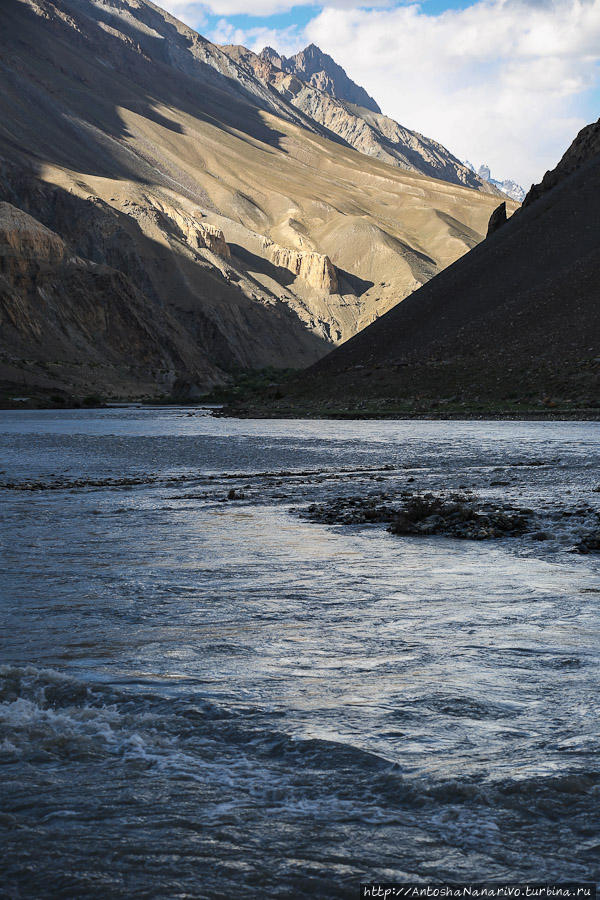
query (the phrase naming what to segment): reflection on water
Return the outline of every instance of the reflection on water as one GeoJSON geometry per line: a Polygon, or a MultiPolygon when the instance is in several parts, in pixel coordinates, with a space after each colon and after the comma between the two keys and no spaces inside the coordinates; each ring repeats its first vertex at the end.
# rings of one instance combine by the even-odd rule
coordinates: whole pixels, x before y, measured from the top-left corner
{"type": "Polygon", "coordinates": [[[590,423],[288,422],[223,420],[179,410],[131,410],[0,413],[2,524],[0,747],[5,798],[1,820],[4,885],[17,897],[223,897],[259,888],[268,896],[355,896],[359,879],[596,879],[599,871],[599,557],[572,554],[578,507],[600,506],[596,426],[590,423]],[[382,527],[330,527],[305,521],[295,512],[314,500],[399,487],[421,490],[462,489],[527,505],[541,515],[572,508],[574,517],[557,520],[549,540],[508,539],[483,543],[389,535],[382,527]]]}

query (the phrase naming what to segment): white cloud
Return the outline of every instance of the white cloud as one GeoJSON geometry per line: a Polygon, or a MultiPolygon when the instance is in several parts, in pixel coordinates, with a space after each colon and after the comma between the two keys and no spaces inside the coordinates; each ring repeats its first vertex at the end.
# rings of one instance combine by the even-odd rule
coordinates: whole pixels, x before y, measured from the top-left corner
{"type": "Polygon", "coordinates": [[[314,41],[346,68],[351,77],[377,99],[384,112],[406,125],[440,141],[460,157],[488,163],[497,177],[513,177],[528,185],[555,164],[586,119],[577,114],[578,96],[598,83],[600,52],[600,0],[557,0],[544,5],[517,0],[482,0],[463,10],[449,10],[437,16],[427,14],[426,7],[414,5],[378,10],[324,8],[306,27],[306,41],[314,41]]]}
{"type": "MultiPolygon", "coordinates": [[[[294,7],[309,6],[325,6],[317,0],[250,0],[201,0],[161,0],[158,4],[190,25],[197,14],[202,15],[203,11],[222,17],[237,15],[246,15],[254,17],[261,17],[290,12],[294,7]]],[[[394,5],[395,0],[332,0],[326,6],[339,9],[370,8],[386,8],[394,5]]]]}
{"type": "Polygon", "coordinates": [[[274,29],[260,26],[244,29],[234,27],[227,19],[222,18],[206,35],[211,41],[218,44],[240,44],[256,52],[260,52],[265,46],[273,46],[284,55],[292,55],[305,45],[304,35],[293,25],[286,29],[274,29]]]}
{"type": "Polygon", "coordinates": [[[192,25],[195,17],[199,15],[204,18],[206,12],[223,17],[234,15],[267,16],[287,12],[295,6],[314,5],[314,0],[252,0],[251,6],[247,0],[204,0],[200,3],[193,0],[161,0],[158,4],[188,24],[192,25]]]}
{"type": "Polygon", "coordinates": [[[200,29],[205,25],[207,20],[205,3],[195,2],[195,0],[158,0],[157,5],[191,27],[196,29],[200,29]]]}
{"type": "Polygon", "coordinates": [[[241,43],[257,51],[269,44],[288,56],[312,40],[335,58],[355,81],[364,86],[390,117],[443,143],[459,157],[489,164],[495,177],[514,177],[526,186],[540,179],[546,169],[554,166],[578,130],[595,114],[584,109],[583,97],[598,84],[600,53],[600,0],[481,0],[464,9],[429,15],[426,2],[398,6],[393,0],[330,0],[302,31],[293,25],[276,31],[268,27],[234,28],[226,17],[240,12],[258,17],[288,10],[293,6],[313,5],[314,0],[253,0],[250,9],[247,0],[159,0],[165,7],[217,43],[241,43]],[[221,17],[216,27],[207,17],[216,13],[221,17]]]}

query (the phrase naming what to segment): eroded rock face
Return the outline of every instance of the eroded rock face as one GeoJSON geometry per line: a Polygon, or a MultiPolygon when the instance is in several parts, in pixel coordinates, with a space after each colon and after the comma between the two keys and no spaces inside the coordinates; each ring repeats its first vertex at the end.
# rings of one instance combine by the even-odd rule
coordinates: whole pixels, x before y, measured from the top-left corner
{"type": "Polygon", "coordinates": [[[283,247],[265,238],[264,243],[265,254],[273,264],[286,269],[318,291],[330,294],[337,294],[339,289],[337,271],[328,256],[316,252],[292,250],[283,247]]]}
{"type": "Polygon", "coordinates": [[[162,232],[183,240],[191,250],[207,249],[216,255],[226,260],[231,258],[230,249],[220,228],[200,219],[201,211],[196,215],[190,215],[181,210],[154,197],[147,197],[144,204],[130,201],[126,201],[123,206],[123,212],[133,218],[143,226],[146,221],[150,221],[162,232]]]}
{"type": "Polygon", "coordinates": [[[201,222],[194,218],[173,210],[173,218],[184,235],[187,242],[194,249],[204,248],[225,259],[231,259],[231,252],[221,229],[206,222],[201,222]]]}
{"type": "Polygon", "coordinates": [[[199,246],[203,246],[210,250],[217,255],[227,259],[231,257],[230,249],[227,244],[222,230],[215,226],[205,223],[198,223],[196,237],[199,246]]]}

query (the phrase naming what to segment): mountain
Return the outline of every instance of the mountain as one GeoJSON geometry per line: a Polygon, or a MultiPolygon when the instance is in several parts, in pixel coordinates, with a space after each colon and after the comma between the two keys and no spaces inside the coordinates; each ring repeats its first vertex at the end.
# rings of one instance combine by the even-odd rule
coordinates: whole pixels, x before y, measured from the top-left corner
{"type": "Polygon", "coordinates": [[[344,71],[326,54],[313,45],[290,58],[280,56],[271,48],[267,47],[258,55],[240,45],[223,45],[222,50],[249,75],[253,75],[272,87],[293,106],[315,122],[323,126],[332,137],[336,135],[359,152],[394,166],[499,196],[498,188],[483,179],[436,141],[408,129],[382,114],[378,106],[366,92],[348,79],[344,71]],[[342,73],[345,81],[340,77],[333,78],[337,72],[342,73]],[[310,65],[306,60],[319,60],[310,65]]]}
{"type": "Polygon", "coordinates": [[[284,71],[295,75],[303,81],[334,98],[354,104],[376,113],[382,113],[377,103],[364,89],[349,78],[344,69],[313,43],[289,58],[278,55],[272,48],[266,47],[260,55],[284,71]]]}
{"type": "Polygon", "coordinates": [[[503,193],[511,199],[519,203],[523,201],[526,193],[524,188],[513,180],[511,179],[507,179],[500,181],[491,178],[490,183],[496,187],[503,193]]]}
{"type": "Polygon", "coordinates": [[[505,195],[516,202],[520,203],[524,200],[526,193],[523,187],[511,179],[506,179],[502,181],[493,178],[489,167],[485,164],[481,165],[478,170],[470,161],[466,160],[464,164],[472,171],[476,173],[483,181],[494,186],[505,195]]]}
{"type": "Polygon", "coordinates": [[[500,215],[488,238],[372,325],[303,374],[302,380],[291,384],[278,407],[293,408],[420,412],[432,410],[500,409],[504,412],[537,409],[583,410],[600,407],[600,250],[597,239],[600,227],[600,121],[583,129],[554,170],[547,173],[540,185],[532,187],[521,208],[504,224],[500,215]]]}
{"type": "Polygon", "coordinates": [[[236,368],[307,366],[368,324],[482,239],[496,198],[396,168],[361,155],[216,46],[146,0],[15,0],[0,6],[0,376],[4,396],[26,396],[38,390],[79,397],[94,393],[122,396],[179,394],[194,396],[223,381],[236,368]]]}

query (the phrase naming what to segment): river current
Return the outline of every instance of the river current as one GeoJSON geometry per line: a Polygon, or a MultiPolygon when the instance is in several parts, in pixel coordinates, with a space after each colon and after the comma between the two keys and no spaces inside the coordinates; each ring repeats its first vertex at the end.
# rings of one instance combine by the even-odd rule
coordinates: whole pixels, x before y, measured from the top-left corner
{"type": "Polygon", "coordinates": [[[20,898],[355,897],[360,881],[600,880],[600,553],[577,550],[600,508],[600,445],[596,423],[240,420],[217,418],[204,410],[127,408],[105,410],[0,412],[0,896],[20,898]],[[389,534],[383,526],[325,525],[301,517],[308,504],[346,495],[364,495],[401,486],[416,491],[472,491],[478,498],[509,501],[533,510],[545,532],[485,541],[389,534]]]}

